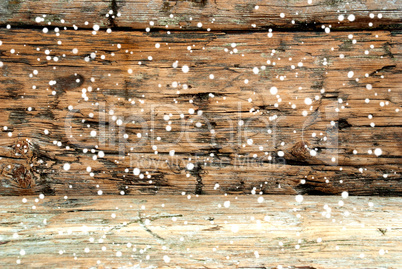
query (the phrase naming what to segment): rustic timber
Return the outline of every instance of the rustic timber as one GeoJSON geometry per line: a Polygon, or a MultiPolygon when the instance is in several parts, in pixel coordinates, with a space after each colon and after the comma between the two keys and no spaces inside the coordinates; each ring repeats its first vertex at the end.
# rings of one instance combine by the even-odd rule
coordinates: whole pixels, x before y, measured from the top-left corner
{"type": "Polygon", "coordinates": [[[399,268],[402,244],[401,198],[351,197],[344,199],[340,197],[306,196],[300,204],[291,196],[264,196],[264,200],[258,200],[259,196],[177,196],[106,196],[48,197],[28,196],[26,203],[22,203],[22,197],[0,197],[1,210],[0,219],[0,267],[5,268],[109,268],[274,268],[353,268],[399,268]],[[341,207],[340,200],[344,203],[341,207]]]}
{"type": "Polygon", "coordinates": [[[278,1],[236,0],[232,1],[212,0],[0,0],[0,268],[231,268],[235,269],[300,268],[399,268],[402,245],[401,198],[349,196],[353,195],[398,196],[402,195],[401,44],[401,4],[397,1],[282,0],[278,1]]]}
{"type": "Polygon", "coordinates": [[[198,193],[204,194],[261,192],[267,194],[338,194],[347,189],[354,195],[400,195],[402,191],[401,172],[402,145],[401,140],[401,34],[395,31],[311,33],[289,33],[275,32],[271,39],[264,33],[236,34],[197,32],[119,32],[93,34],[89,31],[67,31],[43,33],[39,30],[4,30],[0,31],[1,47],[0,90],[0,117],[1,195],[44,194],[96,194],[99,189],[108,194],[198,193]],[[182,73],[182,65],[189,65],[189,73],[182,73]],[[273,85],[278,88],[277,96],[269,91],[273,85]],[[374,155],[375,148],[382,149],[382,156],[374,155]],[[305,97],[313,100],[311,105],[305,105],[305,97]],[[140,174],[133,174],[133,168],[140,168],[140,174]],[[309,151],[314,149],[319,153],[313,157],[309,151]],[[68,171],[63,169],[66,163],[72,165],[68,171]],[[353,79],[348,77],[349,71],[354,71],[353,79]],[[187,163],[193,163],[194,169],[188,169],[187,163]],[[231,44],[236,44],[237,54],[231,44]],[[172,67],[177,60],[178,68],[172,67]]]}
{"type": "Polygon", "coordinates": [[[365,1],[353,0],[348,1],[328,0],[312,0],[310,5],[308,0],[269,0],[265,1],[247,0],[156,0],[152,1],[138,0],[76,0],[72,1],[60,0],[2,0],[0,4],[0,25],[10,24],[17,27],[36,26],[59,26],[71,27],[75,25],[79,28],[91,29],[95,23],[103,28],[113,27],[118,28],[139,29],[143,30],[148,27],[166,30],[166,26],[175,30],[199,30],[198,23],[202,23],[202,29],[221,30],[267,30],[271,28],[277,29],[310,30],[322,30],[322,26],[331,27],[335,30],[368,29],[401,29],[401,2],[395,1],[369,0],[365,1]],[[349,15],[354,15],[353,21],[348,19],[349,15]],[[345,18],[339,19],[340,14],[345,18]],[[42,17],[43,21],[36,19],[42,17]],[[150,25],[151,20],[154,24],[150,25]]]}

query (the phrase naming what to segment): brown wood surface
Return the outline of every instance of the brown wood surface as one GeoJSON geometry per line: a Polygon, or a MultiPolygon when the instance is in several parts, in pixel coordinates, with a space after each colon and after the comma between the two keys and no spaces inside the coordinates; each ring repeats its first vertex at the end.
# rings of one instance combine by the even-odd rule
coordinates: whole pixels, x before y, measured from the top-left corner
{"type": "Polygon", "coordinates": [[[307,268],[311,269],[326,268],[400,268],[402,244],[401,198],[355,197],[350,198],[306,196],[300,204],[291,196],[265,196],[263,201],[258,201],[259,196],[175,196],[137,196],[57,197],[26,197],[26,203],[22,203],[22,197],[0,197],[0,267],[5,268],[194,268],[280,268],[307,268]],[[344,206],[338,205],[342,199],[344,206]]]}
{"type": "Polygon", "coordinates": [[[253,1],[245,0],[226,1],[222,0],[155,0],[151,1],[135,0],[43,0],[39,1],[31,0],[2,0],[0,4],[0,24],[5,25],[9,24],[17,27],[26,26],[58,26],[72,27],[74,25],[80,28],[92,28],[95,23],[103,28],[114,27],[123,27],[143,30],[148,27],[166,29],[166,25],[171,29],[178,29],[193,30],[200,29],[197,25],[200,21],[203,25],[201,29],[222,30],[266,30],[270,28],[308,30],[319,29],[324,25],[333,29],[401,29],[401,5],[399,1],[367,0],[363,1],[355,0],[346,1],[330,0],[312,0],[310,5],[308,0],[253,1]],[[354,21],[347,20],[349,15],[355,15],[354,21]],[[43,21],[36,21],[36,17],[43,17],[43,21]],[[338,15],[344,15],[344,19],[340,20],[338,15]],[[281,12],[286,16],[281,18],[281,12]],[[155,24],[150,26],[151,21],[155,24]]]}
{"type": "Polygon", "coordinates": [[[43,193],[48,194],[96,194],[99,188],[106,194],[119,194],[122,190],[127,194],[179,194],[183,192],[203,194],[260,192],[266,194],[338,194],[347,189],[353,195],[400,195],[402,190],[401,173],[401,34],[395,31],[304,33],[275,32],[271,39],[266,33],[156,32],[149,33],[117,31],[111,33],[99,32],[95,35],[90,31],[62,31],[58,34],[52,31],[46,34],[39,30],[4,30],[0,31],[2,66],[0,70],[0,126],[2,130],[0,141],[1,194],[6,195],[43,193]],[[182,73],[182,65],[189,65],[189,73],[182,73]],[[317,156],[310,156],[310,149],[318,149],[317,156]],[[374,149],[382,149],[382,156],[375,156],[374,149]],[[133,168],[140,168],[141,175],[133,175],[133,168]],[[273,95],[269,91],[274,85],[279,92],[273,95]],[[71,164],[70,171],[62,169],[66,163],[71,164]],[[312,98],[312,105],[305,104],[305,98],[312,98]],[[101,150],[106,156],[94,159],[101,150]],[[91,131],[97,131],[96,137],[90,136],[91,131]],[[347,77],[350,71],[354,72],[353,78],[347,77]],[[175,151],[175,156],[168,156],[171,150],[175,151]],[[187,170],[188,162],[195,166],[187,170]],[[171,67],[178,60],[178,68],[171,67]]]}
{"type": "Polygon", "coordinates": [[[334,0],[229,1],[215,0],[0,0],[0,268],[231,268],[235,269],[298,268],[401,268],[402,244],[401,198],[376,196],[402,196],[401,43],[401,1],[359,0],[344,1],[334,0]]]}

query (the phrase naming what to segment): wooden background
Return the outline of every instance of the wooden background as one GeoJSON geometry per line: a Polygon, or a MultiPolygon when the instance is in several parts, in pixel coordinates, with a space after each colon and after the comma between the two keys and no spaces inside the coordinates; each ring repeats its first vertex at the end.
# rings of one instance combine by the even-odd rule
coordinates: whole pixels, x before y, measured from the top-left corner
{"type": "Polygon", "coordinates": [[[402,192],[401,80],[401,3],[397,1],[284,0],[280,1],[163,0],[145,1],[123,0],[6,0],[0,2],[0,192],[1,197],[1,267],[54,267],[139,268],[276,268],[280,265],[301,268],[400,268],[401,242],[400,196],[402,192]],[[279,223],[268,222],[262,233],[259,224],[244,225],[245,220],[264,221],[263,209],[279,223]],[[100,243],[85,252],[86,244],[97,242],[106,235],[107,252],[102,252],[100,243]],[[351,215],[338,203],[344,191],[351,195],[371,196],[343,199],[351,215]],[[257,202],[257,196],[234,196],[244,194],[272,194],[293,196],[265,196],[264,202],[257,202]],[[138,252],[127,253],[125,245],[138,240],[138,252]],[[224,207],[222,202],[240,197],[237,206],[224,207]],[[309,204],[295,203],[294,195],[304,195],[309,204]],[[159,208],[154,212],[145,212],[142,203],[159,208]],[[117,235],[109,230],[122,226],[125,235],[117,235]],[[171,225],[171,217],[180,218],[180,225],[171,225]],[[125,209],[133,200],[136,210],[125,209]],[[194,235],[194,226],[204,232],[194,235]],[[233,231],[239,224],[242,229],[239,233],[233,231]],[[183,66],[189,66],[189,73],[183,72],[183,66]],[[139,196],[159,193],[165,196],[139,196]],[[221,216],[220,222],[214,223],[215,216],[221,216]],[[373,196],[395,196],[391,198],[378,198],[373,196]],[[328,198],[311,195],[334,195],[328,198]],[[152,253],[147,259],[148,244],[152,253]],[[29,203],[20,203],[25,196],[29,203]]]}

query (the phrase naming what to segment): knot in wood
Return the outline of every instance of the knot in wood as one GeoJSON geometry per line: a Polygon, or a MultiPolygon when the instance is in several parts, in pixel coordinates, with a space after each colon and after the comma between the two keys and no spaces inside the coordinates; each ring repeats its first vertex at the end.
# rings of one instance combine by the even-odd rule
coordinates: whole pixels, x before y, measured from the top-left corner
{"type": "Polygon", "coordinates": [[[305,160],[306,159],[310,156],[308,149],[308,144],[302,141],[298,141],[292,148],[291,147],[290,154],[295,157],[296,160],[301,161],[305,160]]]}

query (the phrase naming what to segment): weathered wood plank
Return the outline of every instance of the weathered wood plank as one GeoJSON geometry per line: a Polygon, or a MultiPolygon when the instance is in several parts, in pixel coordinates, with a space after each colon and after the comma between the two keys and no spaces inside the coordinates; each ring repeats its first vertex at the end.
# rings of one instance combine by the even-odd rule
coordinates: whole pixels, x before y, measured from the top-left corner
{"type": "Polygon", "coordinates": [[[72,1],[60,0],[43,0],[39,1],[33,0],[4,0],[0,2],[0,24],[3,26],[9,24],[13,26],[43,26],[50,27],[54,26],[65,27],[71,27],[75,26],[81,28],[92,28],[94,24],[104,27],[110,25],[111,17],[106,17],[109,12],[112,8],[111,5],[112,1],[106,0],[76,0],[72,1]]]}
{"type": "Polygon", "coordinates": [[[314,194],[337,194],[347,189],[354,195],[398,195],[402,194],[401,169],[401,36],[399,32],[389,32],[275,33],[271,39],[265,33],[237,34],[195,32],[150,33],[126,32],[98,33],[94,35],[89,31],[66,31],[45,34],[38,30],[0,30],[0,60],[4,64],[0,69],[0,118],[1,194],[95,194],[100,188],[105,194],[172,193],[188,192],[204,194],[257,192],[283,194],[307,193],[314,194]],[[182,71],[184,64],[190,68],[188,74],[182,71]],[[133,174],[133,168],[140,168],[139,174],[133,174]],[[71,164],[68,171],[63,169],[65,164],[71,164]],[[278,93],[271,91],[271,87],[277,87],[278,93]],[[178,68],[172,67],[177,60],[178,68]]]}
{"type": "Polygon", "coordinates": [[[62,0],[44,0],[40,1],[28,0],[5,0],[0,3],[0,24],[46,26],[50,24],[54,26],[76,26],[80,28],[92,28],[95,23],[103,28],[112,27],[126,27],[134,29],[157,28],[182,29],[189,30],[200,29],[197,23],[202,23],[202,29],[223,30],[268,30],[269,28],[294,29],[304,30],[309,29],[323,30],[321,26],[330,27],[334,29],[392,29],[401,28],[400,19],[402,14],[400,2],[396,1],[384,1],[378,0],[360,1],[312,0],[310,4],[308,0],[255,1],[243,0],[228,1],[220,0],[179,0],[175,1],[157,0],[152,1],[136,0],[99,0],[95,1],[89,0],[68,1],[62,0]],[[152,20],[153,25],[149,25],[152,20]]]}
{"type": "Polygon", "coordinates": [[[122,15],[116,18],[116,25],[121,26],[140,29],[149,26],[149,22],[153,21],[156,26],[177,29],[199,29],[198,23],[202,23],[202,29],[223,30],[267,30],[271,28],[307,30],[305,29],[319,29],[323,30],[322,25],[336,29],[373,29],[400,28],[401,8],[400,2],[386,2],[375,0],[363,1],[301,0],[260,1],[238,0],[233,1],[217,0],[166,1],[162,0],[151,1],[124,0],[116,2],[122,15]],[[382,18],[378,20],[378,14],[382,14],[382,18]],[[342,20],[338,17],[343,14],[342,20]],[[348,19],[351,14],[353,18],[348,19]]]}
{"type": "Polygon", "coordinates": [[[27,197],[26,203],[21,202],[22,197],[0,197],[1,210],[0,219],[0,267],[5,268],[66,268],[172,268],[289,268],[353,268],[399,268],[402,244],[401,198],[351,197],[344,199],[340,197],[305,196],[301,203],[296,202],[294,196],[263,196],[254,196],[188,196],[76,197],[46,197],[35,202],[33,196],[27,197]]]}

